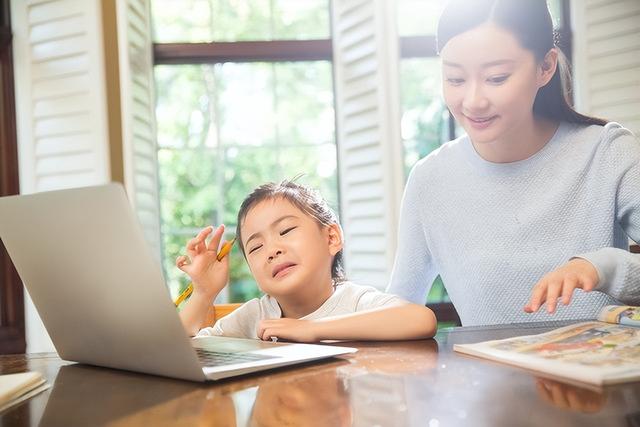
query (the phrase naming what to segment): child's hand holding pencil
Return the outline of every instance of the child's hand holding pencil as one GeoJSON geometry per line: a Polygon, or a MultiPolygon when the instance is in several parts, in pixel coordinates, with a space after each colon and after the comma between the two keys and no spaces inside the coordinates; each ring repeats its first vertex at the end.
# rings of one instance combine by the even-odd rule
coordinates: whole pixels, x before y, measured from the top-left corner
{"type": "Polygon", "coordinates": [[[189,241],[186,246],[187,256],[181,256],[176,259],[176,266],[191,277],[192,282],[184,292],[175,300],[176,307],[193,293],[209,301],[216,297],[228,282],[229,266],[227,255],[231,249],[235,239],[225,242],[219,252],[218,251],[224,230],[224,226],[220,226],[214,231],[214,227],[208,227],[203,230],[194,238],[189,241]],[[213,232],[210,240],[207,244],[206,238],[213,232]]]}

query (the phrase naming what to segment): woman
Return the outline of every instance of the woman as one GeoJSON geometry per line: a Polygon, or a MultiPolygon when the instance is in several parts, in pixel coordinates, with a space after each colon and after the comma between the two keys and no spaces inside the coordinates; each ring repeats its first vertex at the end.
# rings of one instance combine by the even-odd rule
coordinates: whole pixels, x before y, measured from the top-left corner
{"type": "Polygon", "coordinates": [[[555,319],[593,318],[602,306],[619,302],[640,304],[640,260],[628,252],[628,237],[640,241],[640,145],[631,133],[619,125],[576,113],[567,102],[566,64],[559,49],[554,44],[552,23],[545,0],[453,0],[445,7],[438,26],[438,45],[443,67],[443,93],[447,107],[468,134],[448,143],[416,164],[408,180],[402,204],[397,257],[388,291],[414,302],[424,302],[433,279],[439,273],[464,325],[503,323],[546,320],[555,312],[555,319]],[[546,301],[546,310],[539,309],[546,301]]]}

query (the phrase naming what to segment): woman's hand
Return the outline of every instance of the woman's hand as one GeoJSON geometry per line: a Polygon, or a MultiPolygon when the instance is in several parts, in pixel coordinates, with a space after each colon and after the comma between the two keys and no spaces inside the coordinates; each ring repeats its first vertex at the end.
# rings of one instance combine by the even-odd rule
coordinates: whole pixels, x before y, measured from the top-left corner
{"type": "Polygon", "coordinates": [[[189,256],[181,256],[176,259],[176,266],[182,271],[189,275],[192,281],[194,289],[194,295],[204,296],[208,298],[215,297],[224,287],[228,283],[229,268],[228,257],[224,257],[221,261],[217,261],[217,253],[224,230],[224,226],[220,226],[214,231],[213,227],[208,227],[204,229],[194,238],[189,241],[186,246],[186,251],[189,256]],[[213,231],[213,234],[208,244],[206,239],[213,231]]]}
{"type": "Polygon", "coordinates": [[[569,304],[574,290],[578,288],[582,289],[587,292],[593,290],[600,280],[596,269],[589,261],[579,258],[575,258],[556,270],[547,274],[534,286],[530,300],[524,308],[524,312],[531,313],[535,312],[540,308],[542,304],[546,302],[548,313],[555,313],[558,298],[562,296],[562,302],[565,306],[569,304]]]}
{"type": "Polygon", "coordinates": [[[309,320],[305,320],[286,318],[274,319],[262,320],[259,325],[257,334],[259,338],[265,341],[269,341],[273,337],[286,340],[300,342],[314,342],[318,341],[313,328],[314,322],[309,320]]]}

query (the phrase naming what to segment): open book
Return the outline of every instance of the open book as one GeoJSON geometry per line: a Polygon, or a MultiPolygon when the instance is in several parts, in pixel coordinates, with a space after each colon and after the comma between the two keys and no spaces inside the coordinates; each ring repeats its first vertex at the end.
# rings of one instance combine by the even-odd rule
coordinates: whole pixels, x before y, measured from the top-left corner
{"type": "Polygon", "coordinates": [[[49,387],[44,378],[39,372],[26,372],[13,374],[0,375],[0,412],[1,412],[41,392],[49,387]]]}
{"type": "Polygon", "coordinates": [[[546,333],[471,344],[454,344],[454,351],[529,369],[550,377],[555,377],[599,386],[607,384],[636,381],[640,380],[640,307],[620,306],[606,306],[601,310],[597,321],[585,322],[563,327],[546,333]]]}

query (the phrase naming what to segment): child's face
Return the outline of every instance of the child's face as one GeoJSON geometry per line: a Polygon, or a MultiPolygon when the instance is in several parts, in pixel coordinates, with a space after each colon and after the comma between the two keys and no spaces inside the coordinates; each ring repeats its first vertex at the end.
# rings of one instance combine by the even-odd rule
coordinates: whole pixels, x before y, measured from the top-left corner
{"type": "Polygon", "coordinates": [[[275,297],[289,295],[306,289],[310,291],[313,286],[331,286],[331,265],[334,257],[342,248],[342,237],[338,225],[321,227],[317,221],[283,198],[263,200],[249,210],[242,224],[242,241],[250,269],[262,291],[275,297]]]}
{"type": "Polygon", "coordinates": [[[533,119],[533,105],[538,89],[546,84],[551,77],[545,75],[532,52],[522,47],[512,33],[491,24],[485,24],[451,38],[442,50],[441,54],[443,67],[443,92],[446,103],[455,118],[463,127],[474,143],[482,144],[516,136],[521,125],[530,123],[533,119]]]}

